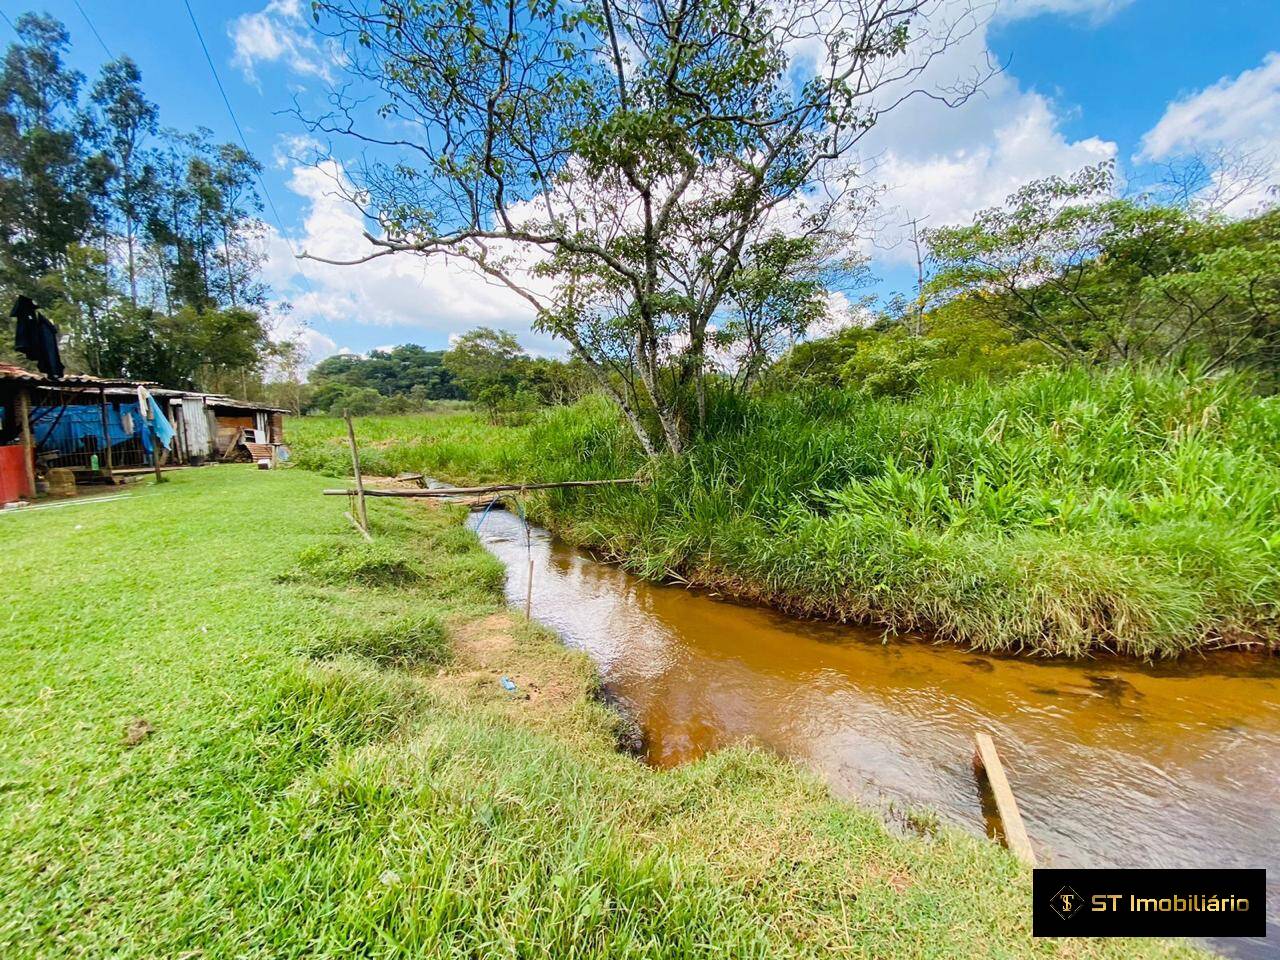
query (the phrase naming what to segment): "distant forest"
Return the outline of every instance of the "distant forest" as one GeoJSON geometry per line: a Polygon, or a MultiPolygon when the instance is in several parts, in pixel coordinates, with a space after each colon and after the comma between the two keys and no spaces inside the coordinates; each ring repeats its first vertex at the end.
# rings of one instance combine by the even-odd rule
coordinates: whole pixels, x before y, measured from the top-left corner
{"type": "Polygon", "coordinates": [[[442,401],[472,400],[494,417],[525,412],[541,406],[570,402],[594,388],[589,374],[580,361],[531,357],[510,333],[480,326],[456,338],[448,351],[430,351],[419,345],[405,344],[386,350],[374,350],[367,355],[340,354],[324,359],[311,369],[297,405],[305,412],[331,415],[420,412],[435,408],[442,401]]]}
{"type": "Polygon", "coordinates": [[[432,401],[465,399],[465,392],[444,365],[445,351],[430,351],[415,344],[404,344],[388,351],[376,350],[367,355],[337,354],[321,361],[310,370],[306,404],[308,410],[339,415],[345,409],[354,414],[381,412],[398,412],[427,407],[432,401]]]}

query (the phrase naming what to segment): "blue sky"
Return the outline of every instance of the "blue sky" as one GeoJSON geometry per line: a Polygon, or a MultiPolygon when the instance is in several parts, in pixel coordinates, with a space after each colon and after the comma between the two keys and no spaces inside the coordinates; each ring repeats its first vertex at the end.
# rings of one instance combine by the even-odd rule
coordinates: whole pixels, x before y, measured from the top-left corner
{"type": "MultiPolygon", "coordinates": [[[[1179,154],[1227,146],[1268,154],[1280,141],[1280,4],[1273,0],[1241,0],[1210,4],[1196,0],[1006,0],[980,32],[953,53],[957,66],[988,53],[1008,68],[965,108],[950,113],[928,104],[912,104],[874,134],[877,174],[887,186],[888,221],[922,216],[932,225],[963,220],[1028,180],[1113,156],[1126,174],[1140,181],[1162,162],[1179,154]]],[[[361,351],[405,341],[443,347],[449,336],[482,322],[512,330],[533,350],[558,353],[563,347],[531,332],[521,305],[484,282],[447,268],[407,259],[359,268],[308,266],[304,285],[288,251],[304,248],[332,253],[360,251],[359,221],[328,195],[326,179],[290,160],[291,143],[305,131],[286,112],[295,101],[314,105],[337,68],[307,24],[302,0],[191,0],[191,5],[250,147],[266,165],[265,182],[281,218],[271,229],[269,277],[278,296],[291,302],[315,359],[340,349],[361,351]]],[[[163,124],[185,129],[207,125],[220,140],[236,137],[182,0],[79,1],[110,53],[127,53],[139,63],[148,95],[159,105],[163,124]]],[[[91,76],[107,55],[73,0],[27,4],[2,0],[0,7],[11,20],[26,9],[44,9],[66,22],[73,36],[72,64],[91,76]]],[[[871,247],[880,290],[907,289],[912,281],[903,247],[871,247]]]]}

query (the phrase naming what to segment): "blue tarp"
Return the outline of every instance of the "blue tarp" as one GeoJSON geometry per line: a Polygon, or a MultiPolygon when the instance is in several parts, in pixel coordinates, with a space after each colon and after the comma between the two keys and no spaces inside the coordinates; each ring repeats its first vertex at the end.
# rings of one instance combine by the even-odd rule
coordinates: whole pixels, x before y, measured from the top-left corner
{"type": "MultiPolygon", "coordinates": [[[[97,452],[105,448],[100,407],[88,405],[70,405],[66,407],[36,407],[31,410],[32,428],[37,449],[54,448],[66,452],[84,451],[97,452]]],[[[107,408],[110,445],[114,446],[136,438],[140,439],[144,450],[150,455],[152,446],[150,432],[140,415],[138,403],[120,405],[110,404],[107,408]],[[122,411],[132,415],[133,432],[126,432],[122,417],[122,411]]]]}

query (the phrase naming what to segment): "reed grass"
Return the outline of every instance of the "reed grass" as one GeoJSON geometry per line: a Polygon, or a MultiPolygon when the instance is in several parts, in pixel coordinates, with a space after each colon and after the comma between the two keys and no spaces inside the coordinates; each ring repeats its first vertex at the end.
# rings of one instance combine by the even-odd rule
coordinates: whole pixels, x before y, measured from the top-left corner
{"type": "Polygon", "coordinates": [[[554,492],[538,498],[537,514],[564,535],[650,579],[674,579],[727,591],[802,615],[880,623],[893,630],[919,630],[982,649],[1076,657],[1105,651],[1145,658],[1169,657],[1228,644],[1280,648],[1280,398],[1258,396],[1246,379],[1193,377],[1170,371],[1124,369],[1103,373],[1077,370],[1036,372],[1004,383],[937,384],[909,400],[870,399],[849,392],[759,398],[713,397],[707,430],[683,458],[645,463],[613,408],[599,397],[546,412],[530,426],[512,430],[426,419],[379,425],[379,431],[405,435],[404,462],[424,471],[476,469],[476,477],[516,475],[539,480],[605,478],[645,470],[653,481],[644,487],[554,492]],[[465,456],[457,442],[476,444],[465,456]]]}

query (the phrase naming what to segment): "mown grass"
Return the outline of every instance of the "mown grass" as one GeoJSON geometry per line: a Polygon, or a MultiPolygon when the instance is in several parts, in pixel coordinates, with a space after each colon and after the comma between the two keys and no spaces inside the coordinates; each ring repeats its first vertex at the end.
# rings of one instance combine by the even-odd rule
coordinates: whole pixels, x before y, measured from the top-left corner
{"type": "Polygon", "coordinates": [[[370,511],[376,544],[360,543],[313,474],[211,466],[122,500],[0,517],[0,543],[8,560],[0,650],[0,955],[19,957],[967,957],[1192,955],[1190,947],[1160,942],[1031,941],[1027,873],[988,842],[942,829],[921,838],[893,835],[873,813],[831,800],[818,784],[759,751],[737,748],[669,773],[654,772],[612,750],[616,719],[592,697],[590,666],[542,632],[499,615],[501,570],[450,512],[380,502],[370,511]],[[454,662],[460,637],[476,622],[509,624],[514,670],[545,670],[544,687],[568,691],[556,712],[543,713],[454,662]],[[130,743],[124,732],[145,718],[151,735],[130,743]]]}
{"type": "MultiPolygon", "coordinates": [[[[624,476],[643,469],[653,478],[648,487],[545,494],[537,511],[560,532],[653,579],[677,579],[736,593],[803,615],[876,622],[897,630],[921,630],[984,649],[1076,656],[1103,651],[1154,659],[1232,643],[1280,648],[1280,397],[1259,398],[1245,380],[1188,378],[1171,372],[1121,370],[1105,373],[1041,371],[1004,384],[935,385],[909,400],[869,400],[855,393],[717,400],[706,433],[684,458],[645,465],[614,410],[598,398],[547,412],[532,425],[508,432],[474,420],[403,420],[370,425],[384,441],[398,433],[407,443],[384,447],[400,466],[479,479],[501,475],[543,480],[624,476]],[[463,436],[474,438],[469,461],[452,446],[463,436]]],[[[321,424],[305,425],[303,458],[316,459],[321,424]]],[[[338,473],[347,469],[337,458],[326,465],[338,473]]]]}

